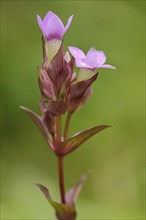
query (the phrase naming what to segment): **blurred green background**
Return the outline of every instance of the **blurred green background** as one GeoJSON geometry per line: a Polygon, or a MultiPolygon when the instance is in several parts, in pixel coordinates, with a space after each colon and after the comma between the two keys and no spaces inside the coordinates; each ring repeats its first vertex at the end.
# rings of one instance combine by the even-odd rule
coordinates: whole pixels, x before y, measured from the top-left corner
{"type": "Polygon", "coordinates": [[[86,183],[77,202],[78,219],[133,219],[144,219],[144,204],[145,200],[144,185],[144,138],[145,134],[144,127],[144,88],[145,56],[145,1],[120,1],[1,1],[1,64],[2,80],[1,84],[2,98],[2,152],[1,156],[2,170],[2,185],[1,189],[2,203],[2,209],[1,218],[6,220],[35,219],[54,219],[54,212],[40,191],[36,188],[35,183],[39,182],[49,187],[52,196],[55,200],[59,200],[56,159],[48,148],[43,138],[33,123],[24,112],[19,109],[19,105],[27,106],[37,112],[40,98],[37,82],[36,67],[42,64],[41,33],[36,20],[36,15],[44,16],[48,10],[52,10],[66,23],[69,16],[74,14],[74,18],[70,28],[65,35],[64,41],[66,48],[71,45],[82,48],[86,53],[91,46],[104,51],[107,57],[107,63],[117,67],[116,70],[101,69],[99,78],[93,86],[93,94],[86,105],[75,114],[71,123],[70,136],[78,131],[100,124],[112,124],[113,127],[102,132],[95,136],[76,151],[67,157],[65,161],[65,170],[66,188],[71,188],[85,171],[92,170],[92,174],[86,183]]]}

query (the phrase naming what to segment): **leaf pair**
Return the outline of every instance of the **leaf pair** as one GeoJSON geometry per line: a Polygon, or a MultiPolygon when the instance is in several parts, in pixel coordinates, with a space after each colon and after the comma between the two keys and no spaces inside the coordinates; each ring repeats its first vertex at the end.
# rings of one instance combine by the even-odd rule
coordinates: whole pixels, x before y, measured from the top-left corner
{"type": "Polygon", "coordinates": [[[72,189],[67,192],[65,197],[66,203],[67,204],[56,203],[58,202],[53,201],[51,197],[48,189],[44,186],[40,184],[36,184],[37,186],[42,192],[50,204],[55,210],[56,214],[56,216],[58,219],[59,220],[75,220],[76,217],[75,202],[79,194],[81,189],[82,189],[84,183],[88,177],[89,175],[89,173],[87,173],[81,177],[79,181],[72,189]]]}
{"type": "MultiPolygon", "coordinates": [[[[62,142],[61,143],[58,149],[60,150],[55,153],[59,156],[64,156],[70,153],[76,149],[87,140],[94,135],[105,129],[112,126],[108,125],[100,125],[78,133],[72,137],[62,142]]],[[[21,106],[20,107],[21,109],[25,111],[38,127],[40,130],[45,139],[52,150],[55,151],[54,147],[52,144],[52,138],[48,130],[48,126],[50,126],[49,131],[51,129],[52,129],[51,123],[52,118],[51,120],[50,114],[46,114],[46,117],[50,117],[49,118],[50,120],[50,125],[45,123],[44,119],[35,113],[31,110],[25,107],[21,106]]],[[[52,112],[54,115],[60,114],[63,114],[65,111],[65,106],[60,102],[56,102],[56,103],[53,107],[51,103],[49,107],[51,113],[52,112]],[[60,105],[60,103],[62,107],[58,109],[58,105],[60,105]],[[60,113],[59,110],[59,109],[61,109],[60,113]]],[[[48,120],[48,122],[49,124],[49,121],[48,118],[45,119],[48,120]]]]}
{"type": "Polygon", "coordinates": [[[63,204],[53,201],[47,188],[44,186],[40,184],[36,184],[37,186],[42,192],[50,204],[55,210],[56,214],[56,216],[58,219],[59,220],[75,220],[76,216],[76,214],[75,207],[73,206],[69,206],[65,204],[63,204]]]}

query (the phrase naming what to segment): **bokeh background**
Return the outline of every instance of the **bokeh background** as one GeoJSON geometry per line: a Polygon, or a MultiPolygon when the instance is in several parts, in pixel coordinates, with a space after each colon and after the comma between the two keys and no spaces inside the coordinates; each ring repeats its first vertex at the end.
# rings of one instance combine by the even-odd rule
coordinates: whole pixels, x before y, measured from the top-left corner
{"type": "Polygon", "coordinates": [[[107,57],[107,63],[116,66],[116,70],[101,69],[99,78],[93,86],[94,93],[86,105],[75,114],[71,123],[70,136],[78,131],[100,124],[112,124],[113,127],[102,132],[95,136],[66,158],[65,163],[65,169],[66,189],[71,188],[85,171],[92,170],[92,174],[86,183],[77,202],[78,219],[125,219],[140,220],[145,218],[144,207],[145,200],[144,183],[144,138],[145,134],[144,127],[144,84],[145,62],[145,1],[111,1],[1,1],[1,67],[2,79],[1,83],[2,99],[2,152],[1,156],[2,172],[2,183],[1,187],[2,205],[1,219],[5,220],[36,219],[54,219],[54,211],[42,194],[36,187],[35,183],[39,182],[49,187],[52,196],[55,200],[59,200],[56,158],[48,148],[43,138],[31,120],[19,109],[19,105],[27,106],[37,112],[40,98],[40,94],[38,89],[36,69],[42,62],[41,33],[36,20],[36,15],[44,16],[49,9],[55,12],[66,23],[69,16],[74,13],[72,25],[65,35],[64,39],[65,47],[72,45],[82,48],[86,53],[91,46],[104,51],[107,57]]]}

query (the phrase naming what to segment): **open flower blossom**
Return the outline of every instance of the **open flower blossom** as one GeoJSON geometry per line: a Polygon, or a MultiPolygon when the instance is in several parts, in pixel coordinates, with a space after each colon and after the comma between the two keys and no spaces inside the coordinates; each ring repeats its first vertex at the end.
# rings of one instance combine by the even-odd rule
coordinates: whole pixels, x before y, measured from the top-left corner
{"type": "Polygon", "coordinates": [[[42,32],[46,38],[48,40],[57,39],[61,40],[63,36],[68,29],[72,21],[73,15],[69,17],[68,21],[66,26],[64,26],[62,22],[58,16],[51,11],[48,11],[48,12],[44,18],[42,22],[41,16],[37,15],[37,20],[40,28],[42,32]]]}
{"type": "Polygon", "coordinates": [[[70,46],[68,48],[70,52],[75,59],[76,63],[76,66],[80,68],[86,68],[90,69],[103,68],[115,69],[115,67],[108,64],[104,64],[106,60],[106,57],[103,51],[98,51],[93,48],[91,48],[88,52],[86,56],[83,51],[80,49],[76,47],[70,46]]]}

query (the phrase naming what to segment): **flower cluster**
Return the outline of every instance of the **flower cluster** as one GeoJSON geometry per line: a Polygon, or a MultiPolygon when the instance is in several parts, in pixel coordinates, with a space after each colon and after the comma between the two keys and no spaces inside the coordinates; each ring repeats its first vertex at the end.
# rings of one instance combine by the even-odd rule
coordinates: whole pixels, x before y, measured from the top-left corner
{"type": "Polygon", "coordinates": [[[68,47],[69,52],[64,50],[64,46],[62,38],[70,26],[72,21],[73,15],[69,18],[66,27],[57,15],[50,11],[46,15],[43,20],[37,14],[37,20],[42,33],[43,62],[42,66],[38,67],[38,82],[41,94],[40,109],[41,115],[38,115],[29,109],[22,107],[34,121],[39,128],[47,142],[47,143],[51,150],[55,153],[59,160],[60,180],[61,203],[54,202],[51,198],[47,188],[39,184],[37,184],[50,203],[56,210],[56,215],[59,220],[74,220],[76,215],[75,206],[75,200],[83,183],[89,174],[86,174],[82,177],[77,185],[67,193],[64,192],[63,180],[62,159],[67,155],[79,147],[85,141],[95,134],[110,126],[107,125],[100,125],[76,134],[70,138],[68,138],[68,134],[69,126],[72,114],[85,104],[92,92],[91,84],[97,79],[99,73],[97,72],[99,68],[104,68],[115,69],[115,67],[105,63],[106,57],[103,51],[98,51],[91,47],[86,56],[81,49],[72,46],[68,47]],[[68,113],[64,133],[62,135],[61,126],[61,116],[67,112],[68,113]],[[78,74],[74,72],[74,65],[79,68],[78,74]]]}

